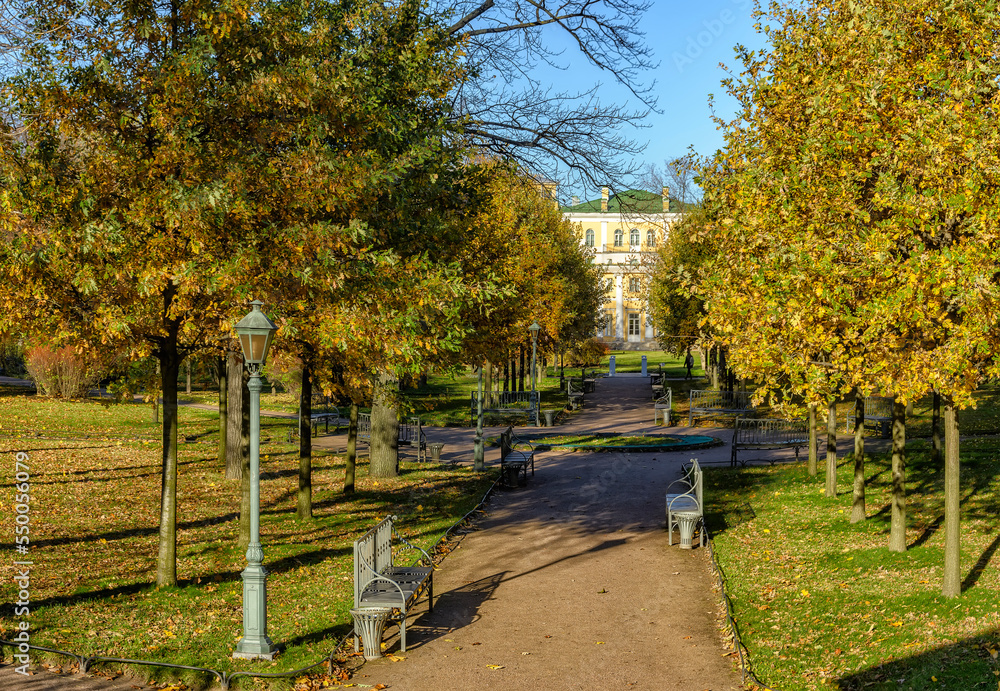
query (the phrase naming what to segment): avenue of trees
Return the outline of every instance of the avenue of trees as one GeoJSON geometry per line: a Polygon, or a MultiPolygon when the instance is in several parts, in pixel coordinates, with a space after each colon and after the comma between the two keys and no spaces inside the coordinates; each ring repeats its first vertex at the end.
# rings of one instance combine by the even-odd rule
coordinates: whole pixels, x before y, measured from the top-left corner
{"type": "MultiPolygon", "coordinates": [[[[541,160],[537,136],[518,141],[510,135],[523,111],[497,90],[491,115],[465,106],[505,58],[512,70],[518,46],[540,56],[546,53],[535,30],[548,22],[521,22],[512,8],[431,8],[419,1],[217,0],[51,0],[13,5],[2,16],[6,77],[0,84],[0,263],[6,276],[0,295],[0,335],[68,347],[131,371],[119,386],[127,398],[140,387],[163,398],[162,487],[157,584],[176,584],[177,448],[177,383],[184,361],[196,354],[220,359],[220,452],[230,477],[246,477],[241,440],[243,373],[230,333],[251,298],[260,298],[280,328],[272,357],[284,357],[301,369],[303,418],[308,421],[310,391],[321,390],[362,405],[373,401],[372,475],[394,476],[398,382],[438,366],[500,362],[528,342],[528,324],[540,322],[543,346],[568,347],[594,333],[603,293],[599,275],[551,200],[522,164],[541,160]]],[[[592,38],[586,55],[637,88],[645,59],[633,19],[591,13],[588,4],[545,12],[568,32],[592,38]]],[[[607,171],[628,143],[611,139],[586,152],[564,129],[547,151],[580,170],[602,160],[607,171]]],[[[627,123],[619,111],[555,100],[568,128],[581,125],[571,109],[582,108],[600,124],[627,123]]],[[[311,517],[310,451],[307,437],[300,452],[298,515],[311,517]]],[[[354,489],[352,455],[344,491],[354,489]]]]}
{"type": "MultiPolygon", "coordinates": [[[[945,565],[942,592],[950,597],[960,594],[958,410],[972,404],[971,394],[986,379],[1000,374],[998,316],[1000,133],[997,116],[1000,63],[995,48],[1000,29],[1000,13],[993,4],[920,0],[902,5],[882,0],[811,0],[789,6],[774,5],[759,17],[771,44],[767,51],[738,50],[742,69],[723,84],[741,106],[733,121],[721,121],[727,144],[699,171],[704,208],[689,220],[681,247],[669,251],[676,260],[661,270],[675,282],[661,285],[671,318],[686,329],[697,320],[705,336],[725,348],[736,375],[755,381],[760,397],[824,408],[838,399],[873,394],[896,397],[890,549],[906,550],[902,414],[907,403],[934,390],[944,407],[945,565]],[[679,301],[687,295],[699,305],[679,301]]],[[[854,487],[854,519],[864,519],[863,454],[854,487]]],[[[835,493],[835,458],[826,478],[835,493]]]]}

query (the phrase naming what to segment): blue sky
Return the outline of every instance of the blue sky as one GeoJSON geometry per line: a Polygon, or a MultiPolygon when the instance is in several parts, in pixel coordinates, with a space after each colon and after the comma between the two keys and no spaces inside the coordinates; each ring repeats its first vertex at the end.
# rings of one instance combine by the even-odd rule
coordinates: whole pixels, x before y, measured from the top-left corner
{"type": "MultiPolygon", "coordinates": [[[[728,120],[734,113],[737,106],[720,85],[726,74],[720,66],[720,62],[740,73],[733,47],[740,43],[752,49],[764,46],[764,38],[753,30],[753,0],[706,0],[694,3],[675,0],[653,0],[653,5],[642,22],[646,30],[646,40],[660,66],[648,76],[655,79],[661,114],[651,114],[646,121],[650,128],[633,132],[633,137],[640,142],[648,142],[640,162],[661,164],[666,160],[684,154],[690,144],[698,154],[708,155],[723,146],[723,137],[712,120],[708,94],[714,94],[716,113],[728,120]]],[[[553,71],[551,79],[556,87],[568,90],[587,89],[598,81],[604,84],[602,91],[608,98],[620,101],[630,98],[630,92],[615,85],[612,77],[590,66],[566,44],[566,49],[561,59],[567,67],[564,71],[553,71]]],[[[583,198],[593,198],[594,191],[573,190],[583,198]]]]}

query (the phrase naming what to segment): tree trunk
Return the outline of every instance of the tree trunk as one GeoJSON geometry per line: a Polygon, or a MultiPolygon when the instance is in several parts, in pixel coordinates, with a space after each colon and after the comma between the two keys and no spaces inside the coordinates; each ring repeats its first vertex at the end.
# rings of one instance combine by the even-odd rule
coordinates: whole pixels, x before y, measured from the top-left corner
{"type": "Polygon", "coordinates": [[[394,381],[390,374],[381,373],[375,391],[371,415],[370,466],[370,477],[387,478],[398,476],[398,415],[393,395],[394,381]]]}
{"type": "Polygon", "coordinates": [[[816,404],[810,404],[808,413],[809,429],[809,453],[807,469],[810,477],[815,477],[817,473],[817,415],[816,404]]]}
{"type": "Polygon", "coordinates": [[[189,357],[186,362],[186,394],[190,395],[192,391],[191,388],[191,361],[189,357]]]}
{"type": "MultiPolygon", "coordinates": [[[[249,446],[249,431],[243,441],[243,452],[240,457],[239,468],[240,490],[240,517],[237,547],[240,552],[244,553],[249,545],[251,533],[251,470],[249,446]]],[[[249,419],[249,391],[244,398],[246,402],[245,409],[249,419]]]]}
{"type": "Polygon", "coordinates": [[[218,461],[223,464],[227,461],[227,453],[228,399],[228,389],[227,360],[225,356],[220,356],[216,364],[218,377],[219,397],[218,410],[219,408],[219,429],[218,452],[218,461]]]}
{"type": "Polygon", "coordinates": [[[510,359],[506,357],[504,361],[503,374],[503,392],[509,392],[510,372],[510,359]]]}
{"type": "Polygon", "coordinates": [[[850,522],[855,523],[866,520],[865,482],[864,417],[865,413],[864,396],[858,391],[855,398],[854,453],[854,469],[852,503],[850,522]]]}
{"type": "Polygon", "coordinates": [[[308,356],[303,358],[302,379],[301,384],[299,414],[299,460],[297,510],[297,518],[301,521],[312,519],[312,512],[311,493],[312,489],[311,476],[311,447],[312,443],[311,428],[312,374],[308,356]]]}
{"type": "Polygon", "coordinates": [[[719,347],[717,346],[711,349],[711,358],[712,366],[711,364],[712,388],[717,390],[720,388],[719,355],[719,347]]]}
{"type": "Polygon", "coordinates": [[[518,363],[519,367],[518,376],[518,392],[525,392],[525,376],[526,372],[525,353],[525,348],[519,345],[518,350],[518,363]]]}
{"type": "Polygon", "coordinates": [[[955,597],[961,594],[960,570],[960,489],[959,432],[957,414],[952,396],[945,396],[944,407],[944,423],[945,433],[944,456],[945,473],[944,494],[945,513],[944,522],[945,544],[944,570],[942,594],[946,597],[955,597]]]}
{"type": "Polygon", "coordinates": [[[250,403],[247,385],[250,376],[243,365],[243,358],[239,353],[230,352],[227,359],[228,411],[227,419],[226,464],[225,479],[240,479],[245,462],[249,457],[249,431],[250,403]]]}
{"type": "Polygon", "coordinates": [[[941,397],[938,391],[934,389],[933,396],[932,435],[932,461],[939,462],[943,461],[941,429],[941,397]]]}
{"type": "Polygon", "coordinates": [[[159,527],[159,540],[156,577],[157,587],[177,585],[176,564],[177,464],[178,412],[177,397],[180,360],[175,339],[169,339],[161,347],[159,355],[162,388],[164,401],[163,410],[161,488],[161,509],[159,527]]]}
{"type": "Polygon", "coordinates": [[[356,446],[358,427],[358,418],[359,406],[353,400],[350,406],[346,464],[345,469],[344,494],[353,494],[355,490],[356,456],[356,446]]]}
{"type": "Polygon", "coordinates": [[[836,434],[836,401],[834,400],[829,403],[828,411],[827,430],[826,482],[825,489],[825,493],[827,497],[837,497],[837,457],[836,434]]]}
{"type": "Polygon", "coordinates": [[[889,547],[889,551],[900,552],[906,551],[905,465],[905,438],[906,434],[905,419],[905,406],[895,401],[893,409],[892,434],[892,463],[891,467],[892,485],[892,498],[889,547]]]}

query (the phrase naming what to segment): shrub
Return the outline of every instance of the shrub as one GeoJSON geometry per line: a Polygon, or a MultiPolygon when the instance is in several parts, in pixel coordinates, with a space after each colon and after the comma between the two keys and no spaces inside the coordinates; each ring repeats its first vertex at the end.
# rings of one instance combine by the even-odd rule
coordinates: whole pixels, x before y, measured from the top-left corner
{"type": "Polygon", "coordinates": [[[96,362],[76,353],[72,347],[68,346],[56,349],[46,345],[28,347],[25,353],[25,365],[29,375],[43,395],[67,399],[85,396],[89,390],[101,378],[101,368],[96,362]]]}
{"type": "Polygon", "coordinates": [[[265,373],[269,382],[278,383],[280,387],[292,395],[295,399],[299,399],[301,395],[302,371],[302,364],[300,359],[291,355],[273,353],[269,358],[265,368],[265,373]]]}
{"type": "Polygon", "coordinates": [[[584,366],[589,367],[599,365],[603,357],[607,355],[610,351],[609,347],[599,340],[592,338],[582,343],[566,354],[565,359],[566,364],[572,366],[584,366]]]}

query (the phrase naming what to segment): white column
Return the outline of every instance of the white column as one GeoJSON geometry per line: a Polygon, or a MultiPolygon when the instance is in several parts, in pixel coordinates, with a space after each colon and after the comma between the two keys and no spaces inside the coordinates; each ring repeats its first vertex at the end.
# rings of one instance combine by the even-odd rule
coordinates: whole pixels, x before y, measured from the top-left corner
{"type": "Polygon", "coordinates": [[[616,284],[616,311],[617,315],[616,322],[616,338],[625,339],[625,317],[623,276],[620,274],[615,277],[616,284]]]}

